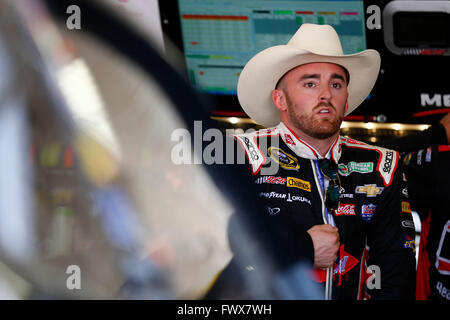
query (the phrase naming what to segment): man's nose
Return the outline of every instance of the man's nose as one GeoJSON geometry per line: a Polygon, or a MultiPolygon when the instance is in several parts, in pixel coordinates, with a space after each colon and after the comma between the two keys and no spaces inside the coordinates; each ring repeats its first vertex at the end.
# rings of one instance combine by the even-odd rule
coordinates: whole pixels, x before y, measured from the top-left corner
{"type": "Polygon", "coordinates": [[[319,98],[321,102],[330,100],[331,98],[331,91],[329,87],[327,86],[323,86],[321,92],[320,90],[320,94],[319,98]]]}

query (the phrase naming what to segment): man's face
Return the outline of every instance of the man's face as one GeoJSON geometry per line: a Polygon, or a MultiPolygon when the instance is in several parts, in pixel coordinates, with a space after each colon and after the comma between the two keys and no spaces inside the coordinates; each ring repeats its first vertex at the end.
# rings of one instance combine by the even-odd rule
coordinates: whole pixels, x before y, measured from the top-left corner
{"type": "Polygon", "coordinates": [[[341,66],[330,63],[310,63],[294,68],[285,75],[277,88],[282,89],[278,94],[282,95],[278,105],[275,101],[277,93],[274,94],[274,101],[281,113],[281,120],[289,127],[295,131],[300,131],[304,134],[317,139],[325,139],[333,136],[338,132],[345,113],[348,107],[347,102],[348,94],[346,82],[346,74],[344,70],[341,66]]]}

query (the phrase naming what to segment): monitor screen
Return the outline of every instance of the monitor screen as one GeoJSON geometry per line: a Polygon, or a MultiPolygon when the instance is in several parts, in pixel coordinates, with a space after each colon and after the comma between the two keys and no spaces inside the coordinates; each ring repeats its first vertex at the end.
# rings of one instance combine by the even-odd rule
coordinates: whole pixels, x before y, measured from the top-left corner
{"type": "Polygon", "coordinates": [[[443,12],[396,12],[393,17],[394,43],[399,47],[448,48],[450,45],[450,15],[443,12]]]}
{"type": "Polygon", "coordinates": [[[366,49],[364,6],[362,0],[316,1],[252,0],[177,0],[179,27],[181,34],[182,49],[185,56],[187,71],[190,82],[201,92],[214,95],[228,95],[235,96],[238,78],[242,69],[249,59],[261,50],[274,45],[286,44],[302,23],[331,24],[339,34],[344,53],[355,53],[366,49]]]}

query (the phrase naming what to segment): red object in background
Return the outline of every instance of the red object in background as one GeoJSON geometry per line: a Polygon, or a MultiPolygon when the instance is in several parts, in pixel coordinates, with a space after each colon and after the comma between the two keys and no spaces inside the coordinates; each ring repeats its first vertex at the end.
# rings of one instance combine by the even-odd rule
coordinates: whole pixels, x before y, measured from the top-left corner
{"type": "Polygon", "coordinates": [[[233,111],[225,111],[215,110],[211,112],[214,116],[218,116],[233,117],[248,117],[248,116],[245,112],[233,111]]]}
{"type": "Polygon", "coordinates": [[[450,112],[450,109],[439,109],[435,110],[432,110],[424,111],[412,114],[412,117],[422,117],[432,115],[441,114],[450,112]]]}
{"type": "Polygon", "coordinates": [[[67,146],[64,152],[64,157],[63,159],[64,163],[64,167],[67,168],[72,168],[74,165],[73,156],[73,152],[72,147],[68,146],[67,146]]]}
{"type": "Polygon", "coordinates": [[[37,143],[34,142],[31,146],[29,150],[29,162],[30,164],[34,164],[35,159],[37,150],[37,143]]]}
{"type": "Polygon", "coordinates": [[[446,51],[446,49],[424,49],[420,51],[419,55],[443,55],[446,51]]]}
{"type": "Polygon", "coordinates": [[[419,246],[419,253],[417,269],[416,278],[416,300],[427,300],[431,292],[429,281],[430,280],[429,273],[430,267],[431,265],[426,247],[428,243],[428,238],[430,229],[431,215],[430,213],[427,218],[422,222],[421,227],[421,238],[419,246]]]}

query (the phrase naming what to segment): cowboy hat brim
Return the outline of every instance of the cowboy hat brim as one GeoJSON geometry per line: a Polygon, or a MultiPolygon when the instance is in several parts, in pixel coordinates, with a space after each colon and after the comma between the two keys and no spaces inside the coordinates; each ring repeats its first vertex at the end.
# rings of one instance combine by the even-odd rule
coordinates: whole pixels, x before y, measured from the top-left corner
{"type": "Polygon", "coordinates": [[[276,126],[280,121],[280,112],[274,105],[272,99],[272,92],[281,77],[290,70],[298,66],[309,63],[322,62],[334,63],[346,68],[350,75],[350,81],[347,88],[349,94],[347,115],[356,109],[370,93],[377,79],[380,67],[380,54],[375,50],[369,49],[358,53],[346,55],[323,55],[286,45],[278,45],[264,50],[253,57],[246,65],[240,75],[237,88],[239,102],[247,114],[256,122],[265,127],[276,126]]]}

